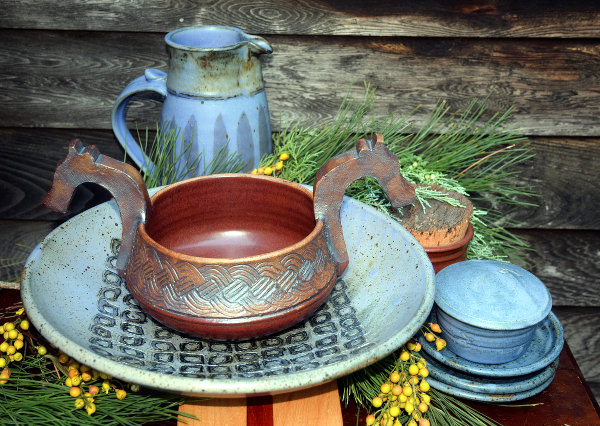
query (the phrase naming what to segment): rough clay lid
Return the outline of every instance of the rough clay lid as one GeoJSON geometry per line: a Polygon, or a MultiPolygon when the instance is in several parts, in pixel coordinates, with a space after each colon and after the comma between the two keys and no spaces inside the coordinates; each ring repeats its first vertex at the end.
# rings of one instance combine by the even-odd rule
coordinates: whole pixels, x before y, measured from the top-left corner
{"type": "Polygon", "coordinates": [[[507,263],[490,260],[469,260],[447,266],[436,274],[436,292],[435,301],[439,308],[459,320],[471,325],[491,330],[513,330],[532,326],[543,320],[549,314],[552,304],[551,296],[547,288],[536,276],[520,267],[507,263]]]}

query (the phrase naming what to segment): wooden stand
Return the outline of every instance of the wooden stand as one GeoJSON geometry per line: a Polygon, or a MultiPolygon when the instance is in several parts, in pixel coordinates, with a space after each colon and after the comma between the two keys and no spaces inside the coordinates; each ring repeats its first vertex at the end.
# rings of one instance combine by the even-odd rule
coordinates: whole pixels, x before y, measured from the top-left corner
{"type": "Polygon", "coordinates": [[[178,421],[178,426],[206,426],[214,425],[227,426],[280,426],[311,425],[338,426],[342,425],[342,413],[336,380],[308,389],[272,396],[227,399],[223,398],[210,399],[200,402],[181,405],[179,411],[195,415],[200,420],[192,420],[184,418],[187,422],[178,421]]]}

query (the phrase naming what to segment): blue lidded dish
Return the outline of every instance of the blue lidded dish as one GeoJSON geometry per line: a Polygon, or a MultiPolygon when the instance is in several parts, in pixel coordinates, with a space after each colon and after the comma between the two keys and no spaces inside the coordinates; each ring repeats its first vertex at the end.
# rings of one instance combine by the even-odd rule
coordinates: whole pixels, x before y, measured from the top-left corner
{"type": "Polygon", "coordinates": [[[552,306],[551,295],[546,287],[536,276],[522,268],[508,263],[490,260],[470,260],[449,265],[436,274],[436,287],[435,306],[437,317],[449,350],[470,361],[487,364],[499,364],[514,360],[526,351],[532,339],[536,326],[548,316],[552,306]]]}

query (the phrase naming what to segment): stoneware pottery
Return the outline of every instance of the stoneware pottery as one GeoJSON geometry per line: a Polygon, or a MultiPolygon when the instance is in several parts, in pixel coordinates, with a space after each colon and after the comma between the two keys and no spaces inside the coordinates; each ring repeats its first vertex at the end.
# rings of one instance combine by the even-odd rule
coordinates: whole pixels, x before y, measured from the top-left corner
{"type": "Polygon", "coordinates": [[[438,247],[424,247],[432,263],[436,273],[451,264],[467,260],[467,251],[469,242],[472,240],[474,233],[473,227],[470,222],[464,237],[454,243],[438,247]]]}
{"type": "MultiPolygon", "coordinates": [[[[447,348],[437,352],[434,344],[426,341],[424,337],[419,337],[419,341],[422,345],[423,349],[428,355],[441,363],[454,369],[474,375],[489,377],[510,377],[526,375],[540,370],[546,367],[558,357],[564,345],[564,336],[562,327],[555,313],[551,313],[536,327],[530,344],[522,355],[511,361],[499,364],[487,364],[470,361],[456,354],[447,348]]],[[[427,322],[438,322],[434,311],[427,322]]]]}
{"type": "Polygon", "coordinates": [[[450,350],[465,359],[479,363],[496,364],[504,363],[515,359],[525,352],[530,343],[536,327],[549,314],[552,304],[551,295],[543,283],[531,273],[517,266],[507,263],[489,260],[472,260],[452,264],[436,274],[436,314],[450,350]]]}
{"type": "MultiPolygon", "coordinates": [[[[270,45],[261,37],[247,34],[234,27],[208,25],[180,28],[168,33],[165,37],[169,58],[168,74],[156,69],[147,69],[143,75],[133,80],[119,95],[112,110],[112,126],[116,137],[128,154],[138,166],[152,171],[154,167],[127,128],[126,117],[126,107],[132,96],[144,92],[156,92],[164,99],[160,120],[161,126],[165,132],[171,129],[180,134],[173,154],[183,163],[201,157],[200,164],[208,166],[217,155],[225,156],[230,152],[237,152],[246,164],[246,171],[256,167],[261,157],[272,150],[269,114],[259,54],[272,52],[270,45]]],[[[201,174],[205,167],[200,167],[193,176],[201,174]]]]}
{"type": "Polygon", "coordinates": [[[340,210],[345,190],[354,180],[367,176],[375,177],[386,191],[393,206],[401,206],[412,201],[415,192],[401,175],[397,157],[385,148],[381,135],[374,135],[372,139],[362,139],[357,142],[356,150],[334,157],[317,174],[313,194],[302,186],[279,178],[247,174],[231,174],[203,176],[176,183],[159,191],[150,199],[139,173],[131,166],[100,154],[94,147],[86,148],[78,141],[72,141],[67,156],[57,167],[53,185],[44,201],[45,206],[65,212],[75,189],[82,182],[97,182],[112,192],[119,207],[123,225],[122,239],[115,269],[125,278],[131,292],[145,312],[164,324],[183,333],[217,339],[245,339],[271,334],[289,327],[306,318],[325,302],[333,288],[336,278],[344,272],[349,261],[340,221],[340,210]]]}
{"type": "Polygon", "coordinates": [[[558,359],[556,359],[549,365],[538,371],[522,376],[493,378],[478,376],[458,371],[435,361],[424,352],[423,357],[427,363],[427,368],[431,377],[440,382],[462,389],[482,394],[507,394],[524,392],[538,387],[544,383],[554,375],[558,366],[558,359]]]}
{"type": "Polygon", "coordinates": [[[408,341],[419,329],[431,311],[435,287],[433,269],[422,247],[398,222],[373,208],[345,196],[341,208],[341,221],[349,257],[349,266],[336,283],[329,298],[312,316],[290,328],[266,337],[235,342],[204,339],[178,333],[154,320],[142,310],[116,269],[122,230],[119,210],[114,200],[94,207],[74,217],[54,230],[34,249],[26,263],[22,279],[21,294],[30,320],[48,341],[79,361],[122,380],[168,391],[207,396],[229,397],[284,392],[327,382],[365,367],[385,357],[408,341]]]}
{"type": "Polygon", "coordinates": [[[554,379],[555,373],[554,373],[546,381],[532,389],[526,391],[495,394],[488,394],[466,390],[456,386],[445,383],[433,378],[427,378],[428,381],[432,387],[442,392],[461,398],[475,401],[495,403],[518,401],[531,397],[540,393],[550,385],[554,379]]]}

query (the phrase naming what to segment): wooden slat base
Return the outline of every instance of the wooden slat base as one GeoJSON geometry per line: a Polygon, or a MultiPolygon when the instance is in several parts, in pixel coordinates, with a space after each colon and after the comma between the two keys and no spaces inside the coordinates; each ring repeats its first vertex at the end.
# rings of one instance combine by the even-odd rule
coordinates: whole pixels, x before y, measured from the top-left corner
{"type": "Polygon", "coordinates": [[[247,418],[246,407],[246,398],[237,398],[233,399],[225,398],[211,399],[199,402],[185,404],[180,407],[179,411],[195,415],[200,420],[195,420],[181,417],[182,420],[178,421],[178,426],[188,425],[189,426],[211,425],[232,426],[246,425],[247,418]]]}
{"type": "Polygon", "coordinates": [[[277,426],[310,425],[317,424],[325,426],[339,426],[343,424],[341,407],[338,392],[337,383],[333,381],[312,388],[278,395],[271,397],[224,399],[214,399],[181,405],[179,411],[195,415],[200,420],[193,420],[185,419],[186,423],[179,421],[178,426],[188,425],[193,426],[217,425],[224,426],[238,426],[242,425],[251,426],[277,426]]]}
{"type": "Polygon", "coordinates": [[[335,426],[342,425],[342,414],[337,384],[336,380],[313,388],[284,394],[277,395],[273,397],[273,410],[274,426],[303,425],[312,425],[335,426]]]}

